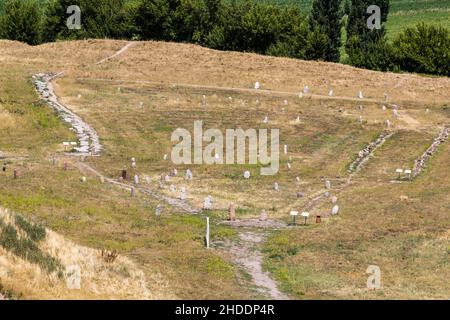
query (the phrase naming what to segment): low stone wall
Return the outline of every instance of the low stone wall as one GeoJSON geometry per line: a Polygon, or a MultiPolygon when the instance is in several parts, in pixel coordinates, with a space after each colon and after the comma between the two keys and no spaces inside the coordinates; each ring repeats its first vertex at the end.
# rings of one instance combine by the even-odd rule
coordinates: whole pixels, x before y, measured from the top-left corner
{"type": "Polygon", "coordinates": [[[98,155],[102,148],[96,131],[68,108],[60,103],[54,91],[51,81],[62,74],[45,73],[41,73],[33,76],[34,83],[37,91],[40,95],[50,106],[56,110],[63,120],[71,126],[73,131],[75,132],[78,138],[78,146],[74,148],[76,154],[87,156],[90,155],[98,155]]]}
{"type": "Polygon", "coordinates": [[[381,146],[386,140],[392,136],[392,133],[388,132],[383,132],[376,141],[372,142],[359,152],[356,160],[350,164],[348,171],[349,173],[353,173],[359,171],[364,163],[368,160],[375,150],[381,146]]]}
{"type": "Polygon", "coordinates": [[[440,145],[445,142],[449,138],[450,134],[450,128],[446,127],[444,127],[441,131],[438,137],[435,138],[432,144],[425,152],[421,157],[416,160],[414,165],[413,172],[413,177],[417,177],[426,167],[427,163],[429,160],[435,153],[440,145]]]}

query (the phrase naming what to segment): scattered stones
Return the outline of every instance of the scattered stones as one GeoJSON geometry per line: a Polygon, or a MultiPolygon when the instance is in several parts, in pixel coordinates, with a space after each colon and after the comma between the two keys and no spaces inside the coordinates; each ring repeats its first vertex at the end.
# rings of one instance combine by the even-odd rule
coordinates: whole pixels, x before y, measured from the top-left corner
{"type": "Polygon", "coordinates": [[[414,178],[418,176],[426,167],[428,161],[435,153],[440,145],[446,141],[447,141],[450,135],[450,128],[446,127],[444,127],[441,131],[439,135],[434,140],[432,144],[425,152],[421,157],[416,160],[415,161],[414,167],[412,171],[412,177],[414,178]]]}

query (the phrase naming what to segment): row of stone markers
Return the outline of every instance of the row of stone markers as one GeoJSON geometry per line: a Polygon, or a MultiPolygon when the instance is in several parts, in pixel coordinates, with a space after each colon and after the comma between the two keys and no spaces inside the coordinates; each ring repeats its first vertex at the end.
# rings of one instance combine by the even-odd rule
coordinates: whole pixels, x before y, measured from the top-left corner
{"type": "Polygon", "coordinates": [[[413,172],[413,176],[414,178],[418,176],[426,167],[427,163],[431,156],[433,156],[436,151],[441,144],[445,142],[449,138],[450,134],[450,128],[448,127],[444,127],[441,131],[439,135],[434,140],[432,144],[419,159],[416,160],[414,165],[413,172]]]}
{"type": "Polygon", "coordinates": [[[37,91],[44,100],[53,108],[54,108],[64,121],[69,124],[78,137],[79,142],[79,146],[74,148],[75,154],[86,156],[99,154],[102,148],[97,134],[95,130],[81,119],[81,118],[59,102],[52,85],[51,81],[62,74],[46,73],[40,73],[33,76],[34,83],[37,91]]]}
{"type": "Polygon", "coordinates": [[[364,163],[369,159],[376,149],[383,145],[386,140],[392,136],[392,133],[387,132],[383,132],[377,139],[376,141],[372,142],[359,152],[356,160],[351,163],[348,170],[349,173],[353,173],[359,171],[364,163]]]}

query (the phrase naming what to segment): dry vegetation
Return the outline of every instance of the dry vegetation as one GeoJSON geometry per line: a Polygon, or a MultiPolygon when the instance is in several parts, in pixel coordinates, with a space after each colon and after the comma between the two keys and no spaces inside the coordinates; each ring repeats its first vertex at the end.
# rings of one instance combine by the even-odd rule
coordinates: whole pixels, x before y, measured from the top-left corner
{"type": "MultiPolygon", "coordinates": [[[[175,167],[162,156],[171,152],[170,134],[178,127],[192,130],[194,120],[204,120],[204,128],[280,128],[282,145],[288,144],[293,169],[287,170],[288,156],[282,155],[279,175],[271,177],[260,177],[258,166],[190,166],[195,180],[187,182],[181,177],[185,166],[178,166],[179,176],[172,179],[175,186],[188,186],[190,204],[200,207],[204,196],[212,195],[214,203],[212,234],[215,242],[234,238],[237,230],[214,224],[225,218],[228,204],[237,203],[239,219],[255,217],[265,208],[271,218],[288,221],[290,209],[302,210],[312,195],[324,189],[324,179],[330,179],[342,210],[339,217],[326,218],[323,223],[273,232],[264,247],[265,266],[279,282],[281,290],[295,298],[448,298],[450,205],[448,164],[449,144],[444,145],[422,176],[411,182],[395,182],[395,168],[412,168],[414,160],[426,150],[443,125],[449,125],[450,79],[379,73],[335,64],[308,62],[231,52],[220,52],[189,45],[152,42],[136,43],[125,53],[101,64],[94,63],[118,51],[126,43],[118,41],[58,42],[31,48],[14,42],[0,42],[0,150],[7,154],[8,172],[0,174],[0,204],[33,218],[75,242],[96,249],[119,250],[121,256],[128,256],[143,273],[150,298],[249,298],[257,296],[251,289],[248,277],[231,262],[222,250],[203,250],[203,216],[189,216],[166,204],[160,220],[153,215],[158,201],[143,195],[132,198],[124,191],[100,182],[98,178],[76,170],[75,159],[62,156],[60,142],[73,138],[72,134],[38,98],[30,82],[31,75],[38,72],[65,70],[64,77],[56,81],[56,91],[61,100],[96,129],[105,148],[101,157],[90,158],[85,161],[112,179],[117,177],[125,166],[132,173],[151,176],[151,187],[157,191],[159,178],[175,167]],[[386,129],[387,118],[392,122],[393,135],[347,185],[348,167],[359,151],[386,129]],[[383,277],[383,289],[374,293],[365,289],[366,269],[369,264],[380,265],[383,277]],[[389,101],[399,106],[400,119],[395,119],[391,109],[383,110],[385,92],[389,94],[389,101]],[[298,94],[306,84],[313,93],[299,99],[298,94]],[[20,179],[12,180],[12,167],[20,170],[20,179]],[[252,88],[255,81],[261,81],[262,90],[256,92],[252,88]],[[131,157],[137,157],[137,169],[129,168],[131,157]],[[246,181],[241,174],[246,170],[251,170],[252,178],[246,181]],[[50,157],[57,154],[57,167],[52,166],[50,157]],[[359,101],[356,96],[361,89],[366,99],[359,101]],[[325,97],[331,87],[337,97],[325,97]],[[274,181],[280,184],[280,193],[273,190],[274,181]],[[305,192],[306,197],[297,199],[296,192],[305,192]],[[63,171],[63,162],[69,162],[69,171],[63,171]],[[80,183],[81,174],[88,177],[87,183],[80,183]],[[263,124],[264,115],[269,116],[269,125],[263,124]],[[201,104],[203,94],[206,98],[206,107],[201,104]],[[298,115],[300,124],[293,122],[298,115]]],[[[0,275],[0,283],[27,298],[43,298],[27,287],[14,286],[0,275]]],[[[51,291],[50,284],[45,297],[80,297],[84,292],[51,291]]],[[[327,216],[332,204],[325,200],[310,212],[327,216]]],[[[55,235],[56,246],[77,247],[55,235]]],[[[20,277],[25,277],[34,266],[23,263],[20,277]]],[[[110,298],[125,297],[120,295],[108,295],[106,289],[98,296],[110,298]]],[[[158,191],[175,197],[167,188],[158,191]]],[[[89,262],[89,270],[99,267],[89,262]]]]}

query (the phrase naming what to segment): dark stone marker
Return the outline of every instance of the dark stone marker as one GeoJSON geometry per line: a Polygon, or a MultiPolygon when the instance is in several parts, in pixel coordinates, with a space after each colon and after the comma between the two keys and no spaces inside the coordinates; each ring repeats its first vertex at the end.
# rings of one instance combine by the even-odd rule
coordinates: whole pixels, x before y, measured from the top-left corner
{"type": "Polygon", "coordinates": [[[122,170],[121,176],[125,181],[127,178],[127,171],[126,170],[122,170]]]}

